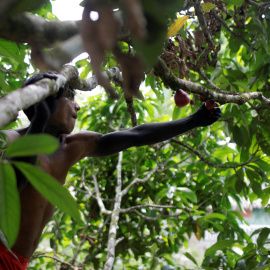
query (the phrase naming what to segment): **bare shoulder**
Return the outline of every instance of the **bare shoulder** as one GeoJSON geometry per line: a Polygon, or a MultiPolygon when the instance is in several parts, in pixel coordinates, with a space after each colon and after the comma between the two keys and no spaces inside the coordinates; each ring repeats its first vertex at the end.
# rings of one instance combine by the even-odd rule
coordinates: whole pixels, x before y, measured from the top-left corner
{"type": "Polygon", "coordinates": [[[78,158],[82,158],[88,156],[95,156],[95,152],[97,145],[97,143],[98,139],[103,135],[97,132],[87,131],[80,131],[79,133],[73,134],[68,134],[62,135],[61,146],[62,144],[63,150],[75,152],[81,157],[78,158]]]}
{"type": "Polygon", "coordinates": [[[75,134],[69,134],[63,135],[64,137],[65,143],[68,144],[73,142],[77,142],[77,141],[81,143],[86,142],[91,142],[96,140],[102,136],[103,135],[97,132],[89,131],[81,131],[75,134]]]}

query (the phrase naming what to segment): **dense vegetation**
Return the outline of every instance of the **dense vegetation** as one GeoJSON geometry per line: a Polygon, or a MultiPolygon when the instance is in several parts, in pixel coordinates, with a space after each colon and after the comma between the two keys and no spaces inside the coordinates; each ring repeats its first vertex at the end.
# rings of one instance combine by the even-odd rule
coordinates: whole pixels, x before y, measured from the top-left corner
{"type": "MultiPolygon", "coordinates": [[[[190,1],[172,0],[119,1],[91,0],[81,3],[85,7],[82,22],[60,22],[52,12],[50,1],[13,0],[0,5],[0,95],[6,97],[16,91],[32,70],[59,69],[85,50],[91,56],[77,61],[75,65],[82,80],[96,75],[97,83],[103,87],[81,104],[78,121],[78,129],[107,133],[130,128],[138,124],[167,121],[187,116],[194,112],[202,103],[199,96],[218,102],[222,108],[222,118],[211,127],[199,128],[181,136],[157,145],[130,149],[106,158],[85,158],[70,170],[66,186],[75,199],[82,217],[81,223],[76,211],[68,194],[59,191],[57,186],[46,191],[38,180],[36,184],[47,197],[57,195],[54,203],[58,206],[53,219],[46,228],[39,247],[28,269],[110,269],[114,265],[115,269],[186,269],[175,257],[181,247],[188,247],[190,237],[195,234],[199,242],[204,236],[206,231],[219,234],[217,243],[206,251],[202,262],[188,252],[183,254],[194,263],[194,269],[266,269],[270,262],[266,245],[270,230],[266,228],[254,232],[259,236],[257,242],[252,242],[250,237],[238,225],[246,222],[239,213],[242,209],[242,199],[252,201],[260,199],[265,211],[269,211],[270,127],[268,120],[270,109],[270,41],[270,1],[237,0],[190,1]],[[182,108],[175,106],[172,94],[179,88],[186,90],[195,103],[182,108]],[[112,76],[107,79],[99,72],[116,66],[121,69],[123,77],[119,80],[112,76]],[[91,20],[88,15],[97,12],[99,16],[98,20],[91,20]],[[232,200],[238,205],[238,212],[232,207],[232,200]]],[[[15,240],[19,222],[19,205],[12,168],[3,158],[0,164],[0,237],[8,246],[15,240]]],[[[29,140],[14,146],[6,156],[14,156],[29,150],[29,140]]],[[[3,128],[17,128],[20,124],[20,119],[16,120],[3,128]]],[[[58,146],[51,140],[48,152],[52,152],[58,146]]],[[[45,152],[41,145],[29,154],[45,152]]],[[[5,138],[0,136],[1,147],[5,151],[5,138]]],[[[31,183],[38,179],[39,171],[36,177],[30,174],[31,183]]],[[[15,113],[19,106],[14,103],[15,113]]]]}

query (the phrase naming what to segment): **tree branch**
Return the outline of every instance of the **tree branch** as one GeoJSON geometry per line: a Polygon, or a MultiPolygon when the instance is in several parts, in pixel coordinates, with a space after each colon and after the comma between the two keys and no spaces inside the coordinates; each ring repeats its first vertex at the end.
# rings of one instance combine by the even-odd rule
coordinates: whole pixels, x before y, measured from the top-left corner
{"type": "Polygon", "coordinates": [[[122,196],[126,195],[132,186],[138,183],[143,183],[149,180],[152,175],[158,170],[158,166],[157,166],[149,172],[146,177],[142,179],[136,178],[124,189],[122,191],[122,196]]]}
{"type": "Polygon", "coordinates": [[[248,101],[252,99],[258,99],[263,103],[269,106],[270,104],[270,100],[264,97],[261,92],[252,92],[242,93],[238,95],[226,94],[217,93],[210,90],[200,85],[194,83],[190,81],[187,81],[180,79],[173,74],[172,73],[161,58],[158,58],[158,60],[154,66],[154,71],[155,75],[160,77],[165,85],[169,87],[174,90],[181,88],[184,90],[201,95],[208,99],[213,100],[221,104],[230,103],[235,103],[241,105],[248,101]]]}
{"type": "Polygon", "coordinates": [[[28,43],[32,45],[39,46],[47,46],[51,45],[57,41],[62,41],[70,38],[78,33],[79,29],[79,21],[49,21],[40,17],[27,13],[23,13],[16,16],[9,16],[6,18],[1,20],[0,29],[0,37],[8,40],[17,42],[22,43],[28,43]]]}
{"type": "Polygon", "coordinates": [[[94,173],[92,176],[93,177],[94,183],[96,194],[96,199],[100,208],[101,214],[109,215],[113,212],[108,210],[107,210],[104,205],[103,201],[102,201],[99,189],[96,176],[94,173]]]}
{"type": "Polygon", "coordinates": [[[133,210],[134,214],[135,213],[142,218],[150,221],[155,221],[161,218],[163,219],[166,218],[176,218],[182,214],[182,212],[174,214],[168,215],[158,215],[155,217],[150,217],[146,216],[138,211],[137,210],[133,210]]]}
{"type": "Polygon", "coordinates": [[[249,159],[245,162],[237,165],[229,165],[215,164],[209,161],[205,158],[204,158],[202,154],[198,153],[200,152],[196,150],[192,148],[192,147],[185,143],[179,141],[175,139],[172,139],[171,141],[180,145],[186,148],[196,155],[197,156],[205,163],[212,167],[217,168],[235,168],[242,167],[250,163],[250,162],[254,162],[254,160],[252,160],[254,157],[256,153],[256,152],[251,155],[249,159]]]}
{"type": "Polygon", "coordinates": [[[120,212],[121,213],[126,213],[133,212],[135,210],[150,207],[148,208],[161,209],[182,209],[182,210],[184,209],[176,206],[166,205],[158,205],[146,204],[144,205],[138,205],[130,207],[125,209],[121,209],[120,212]]]}
{"type": "MultiPolygon", "coordinates": [[[[8,124],[16,119],[19,111],[27,108],[43,100],[50,95],[56,94],[60,87],[64,87],[67,82],[71,87],[83,91],[90,91],[98,85],[95,76],[93,76],[85,80],[79,78],[78,70],[74,67],[69,65],[65,65],[61,70],[56,81],[47,79],[43,79],[34,84],[15,90],[9,94],[5,95],[0,98],[0,105],[2,112],[0,120],[0,128],[8,124]]],[[[111,80],[122,81],[122,76],[118,67],[114,67],[103,72],[105,77],[106,76],[111,80]]]]}
{"type": "MultiPolygon", "coordinates": [[[[55,256],[48,255],[44,254],[34,254],[31,258],[31,259],[40,258],[44,258],[42,257],[49,258],[50,258],[54,260],[55,261],[60,262],[60,263],[68,266],[75,270],[82,269],[72,265],[72,264],[65,261],[55,256]]],[[[94,268],[89,268],[92,269],[94,268]]]]}
{"type": "Polygon", "coordinates": [[[229,32],[234,36],[244,41],[248,46],[248,47],[252,47],[252,45],[239,34],[236,33],[231,30],[227,24],[221,17],[217,15],[215,10],[214,9],[213,13],[215,17],[229,32]]]}
{"type": "Polygon", "coordinates": [[[117,229],[120,211],[120,209],[122,198],[122,194],[121,190],[122,184],[122,176],[121,178],[122,166],[123,152],[119,152],[119,157],[117,167],[117,176],[116,191],[114,207],[113,212],[112,210],[111,220],[109,232],[108,245],[107,257],[106,262],[103,269],[106,270],[110,270],[112,269],[115,258],[115,247],[117,243],[116,240],[117,229]]]}
{"type": "Polygon", "coordinates": [[[247,3],[254,6],[258,8],[264,8],[268,6],[270,6],[270,2],[267,2],[260,4],[254,1],[250,0],[246,0],[247,3]]]}

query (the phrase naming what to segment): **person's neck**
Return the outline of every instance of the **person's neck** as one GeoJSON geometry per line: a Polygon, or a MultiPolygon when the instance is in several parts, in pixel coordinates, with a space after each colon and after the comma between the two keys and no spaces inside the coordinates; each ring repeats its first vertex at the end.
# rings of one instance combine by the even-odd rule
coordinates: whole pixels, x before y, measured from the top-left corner
{"type": "Polygon", "coordinates": [[[47,126],[44,132],[45,133],[53,136],[57,138],[62,134],[60,130],[58,128],[51,126],[47,126]]]}

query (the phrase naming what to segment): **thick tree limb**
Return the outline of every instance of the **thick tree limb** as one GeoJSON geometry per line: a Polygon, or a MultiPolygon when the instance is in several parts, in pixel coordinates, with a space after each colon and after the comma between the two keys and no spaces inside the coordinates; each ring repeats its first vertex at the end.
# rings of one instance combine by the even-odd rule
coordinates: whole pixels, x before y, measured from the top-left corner
{"type": "Polygon", "coordinates": [[[13,92],[4,96],[0,100],[0,106],[2,111],[0,121],[0,128],[8,124],[12,121],[16,120],[19,110],[25,109],[38,102],[44,99],[48,96],[57,93],[58,89],[56,82],[52,81],[49,79],[44,79],[34,84],[24,88],[20,88],[13,92]]]}
{"type": "Polygon", "coordinates": [[[263,103],[269,106],[270,104],[270,100],[264,97],[261,92],[249,92],[238,94],[240,95],[224,94],[214,92],[202,86],[197,84],[190,81],[186,81],[178,78],[170,71],[162,59],[158,58],[158,60],[154,66],[154,73],[161,78],[164,84],[174,90],[181,88],[181,89],[197,94],[201,95],[206,98],[221,103],[219,104],[231,103],[235,103],[241,105],[248,101],[252,99],[258,99],[263,103]]]}
{"type": "Polygon", "coordinates": [[[48,51],[41,51],[39,57],[41,56],[43,61],[47,67],[48,65],[50,69],[59,70],[63,65],[70,62],[75,58],[84,52],[83,44],[82,41],[81,36],[78,34],[56,45],[52,50],[48,51]]]}
{"type": "Polygon", "coordinates": [[[31,14],[25,13],[21,14],[16,16],[10,16],[5,19],[1,20],[0,29],[0,37],[9,40],[22,43],[28,43],[32,45],[37,45],[48,46],[58,41],[66,40],[70,38],[78,33],[79,21],[49,21],[37,16],[31,14]]]}
{"type": "MultiPolygon", "coordinates": [[[[68,65],[63,67],[57,80],[55,81],[47,79],[43,79],[36,83],[23,88],[20,88],[0,98],[0,105],[2,112],[0,118],[0,128],[8,124],[16,119],[19,111],[27,108],[43,100],[50,95],[56,94],[60,87],[62,87],[67,83],[72,87],[79,90],[86,91],[90,91],[98,85],[95,76],[89,78],[85,80],[79,78],[78,70],[72,66],[68,65]]],[[[118,82],[122,80],[122,76],[118,67],[114,67],[103,72],[110,80],[118,82]]]]}

